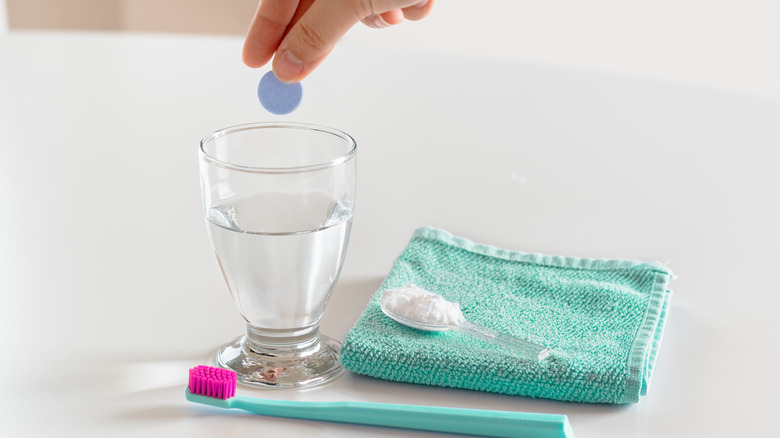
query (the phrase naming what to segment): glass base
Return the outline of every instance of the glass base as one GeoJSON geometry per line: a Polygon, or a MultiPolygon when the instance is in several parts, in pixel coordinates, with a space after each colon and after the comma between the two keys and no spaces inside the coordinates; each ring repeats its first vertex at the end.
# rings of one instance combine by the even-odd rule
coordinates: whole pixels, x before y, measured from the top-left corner
{"type": "Polygon", "coordinates": [[[343,369],[338,360],[338,354],[341,344],[334,339],[318,334],[314,340],[303,345],[292,346],[288,348],[264,347],[248,341],[246,336],[241,336],[222,346],[217,353],[216,361],[219,366],[236,371],[239,383],[257,387],[274,388],[299,388],[315,386],[328,382],[342,374],[343,369]]]}

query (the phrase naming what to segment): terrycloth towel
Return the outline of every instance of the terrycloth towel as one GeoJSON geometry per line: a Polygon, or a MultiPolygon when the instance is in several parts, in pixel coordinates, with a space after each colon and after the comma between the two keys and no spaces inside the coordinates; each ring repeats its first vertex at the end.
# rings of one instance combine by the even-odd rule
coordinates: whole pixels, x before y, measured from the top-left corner
{"type": "Polygon", "coordinates": [[[661,339],[671,292],[667,288],[673,273],[662,264],[625,260],[602,260],[530,254],[475,243],[438,229],[424,228],[416,231],[384,282],[354,326],[347,333],[340,355],[341,364],[348,370],[373,377],[397,381],[487,391],[514,395],[570,401],[618,404],[636,402],[646,392],[661,339]],[[459,303],[466,318],[470,321],[550,347],[551,356],[540,362],[523,360],[504,348],[457,332],[425,332],[405,327],[385,316],[379,308],[379,297],[382,291],[412,284],[459,303]]]}

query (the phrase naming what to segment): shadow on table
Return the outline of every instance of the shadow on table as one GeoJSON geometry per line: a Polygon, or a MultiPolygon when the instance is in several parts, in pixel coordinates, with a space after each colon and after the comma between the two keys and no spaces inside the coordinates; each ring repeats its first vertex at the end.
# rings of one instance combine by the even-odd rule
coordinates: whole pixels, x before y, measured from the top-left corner
{"type": "MultiPolygon", "coordinates": [[[[216,351],[206,351],[193,357],[151,362],[124,363],[119,366],[121,376],[120,395],[111,398],[113,421],[124,422],[140,422],[154,427],[182,423],[194,428],[241,427],[240,436],[257,427],[278,428],[283,431],[294,425],[296,434],[304,433],[309,427],[314,435],[338,435],[342,433],[359,435],[410,436],[416,432],[371,427],[257,416],[238,410],[225,410],[186,402],[184,394],[188,369],[195,365],[208,362],[216,351]],[[191,421],[196,418],[209,419],[209,421],[191,421]]],[[[328,384],[304,390],[271,391],[262,389],[241,388],[241,394],[261,398],[312,401],[355,400],[380,403],[411,404],[527,412],[566,414],[576,429],[577,424],[598,423],[612,424],[637,421],[631,411],[639,413],[638,405],[610,405],[588,404],[529,398],[467,390],[384,381],[347,372],[344,376],[328,384]]],[[[342,340],[344,334],[361,314],[367,303],[381,284],[382,277],[358,280],[345,280],[337,286],[323,321],[322,328],[324,333],[342,340]]],[[[425,436],[435,437],[440,435],[426,432],[425,436]]]]}

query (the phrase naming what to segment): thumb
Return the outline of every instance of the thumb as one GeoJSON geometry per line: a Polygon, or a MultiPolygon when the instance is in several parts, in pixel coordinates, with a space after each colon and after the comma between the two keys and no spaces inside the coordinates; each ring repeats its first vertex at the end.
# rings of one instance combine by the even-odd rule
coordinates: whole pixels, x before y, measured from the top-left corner
{"type": "Polygon", "coordinates": [[[308,10],[295,24],[289,31],[279,45],[272,66],[277,77],[284,82],[297,82],[303,79],[321,63],[342,36],[353,26],[360,21],[362,8],[355,5],[364,3],[360,0],[332,0],[330,1],[315,1],[308,10]]]}
{"type": "Polygon", "coordinates": [[[410,18],[419,19],[428,12],[433,1],[407,0],[316,0],[289,31],[279,45],[272,65],[276,76],[284,82],[296,82],[302,80],[321,63],[342,36],[353,26],[366,17],[400,9],[406,14],[407,8],[417,4],[421,12],[410,13],[410,18]]]}

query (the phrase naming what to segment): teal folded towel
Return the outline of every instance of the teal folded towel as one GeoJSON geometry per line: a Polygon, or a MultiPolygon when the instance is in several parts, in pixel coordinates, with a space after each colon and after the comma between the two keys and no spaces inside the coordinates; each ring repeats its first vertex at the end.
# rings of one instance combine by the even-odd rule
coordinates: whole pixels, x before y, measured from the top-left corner
{"type": "Polygon", "coordinates": [[[475,243],[439,229],[418,229],[359,319],[346,335],[339,358],[345,368],[359,374],[396,381],[485,391],[522,396],[580,402],[621,404],[637,402],[646,392],[661,339],[671,292],[667,287],[672,278],[672,272],[662,264],[625,260],[603,260],[524,253],[475,243]],[[456,332],[424,332],[403,326],[385,316],[378,305],[381,291],[412,284],[459,303],[465,317],[470,321],[547,346],[551,349],[551,356],[540,362],[525,360],[503,347],[456,332]]]}

